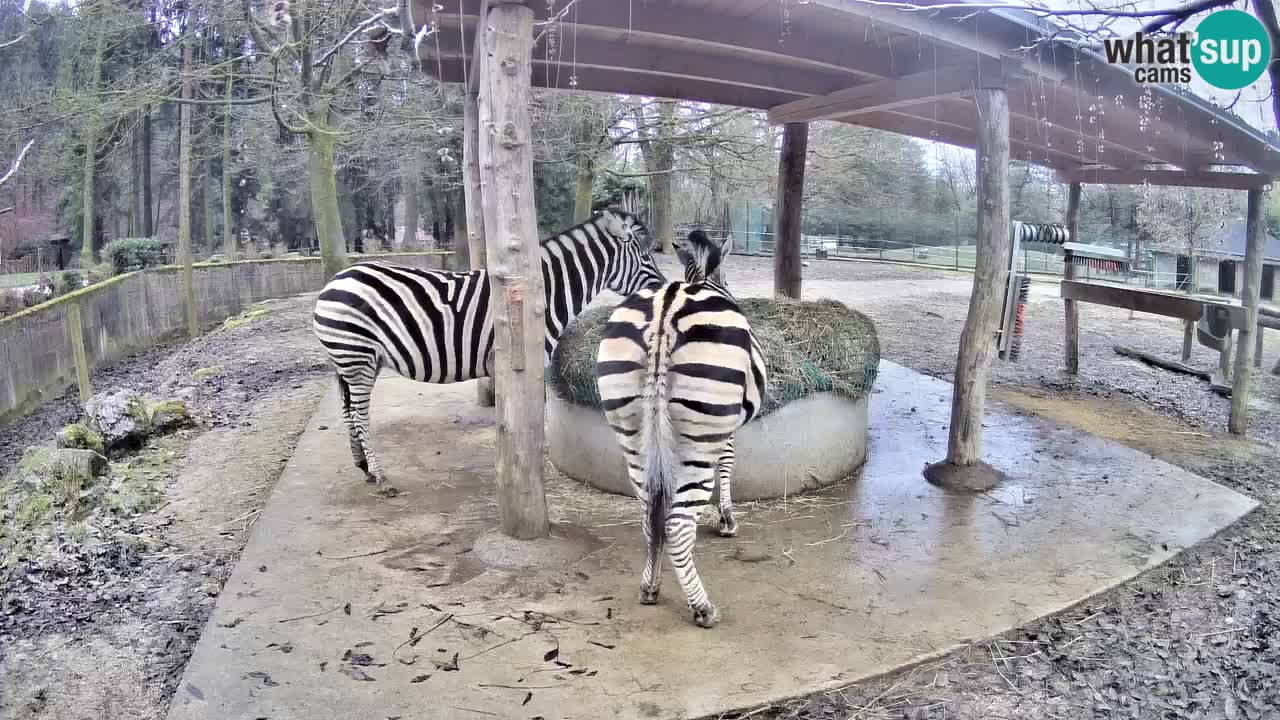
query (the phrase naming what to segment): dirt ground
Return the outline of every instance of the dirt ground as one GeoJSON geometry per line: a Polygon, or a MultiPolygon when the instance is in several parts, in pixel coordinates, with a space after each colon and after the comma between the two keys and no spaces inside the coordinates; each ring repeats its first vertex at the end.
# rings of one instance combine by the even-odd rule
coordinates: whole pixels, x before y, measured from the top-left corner
{"type": "MultiPolygon", "coordinates": [[[[135,516],[95,517],[88,523],[101,543],[79,543],[59,531],[41,541],[42,556],[58,558],[58,563],[22,562],[0,580],[0,717],[16,720],[163,719],[181,673],[253,523],[318,400],[329,387],[329,369],[310,332],[311,295],[264,304],[273,311],[240,328],[215,330],[193,342],[162,346],[93,374],[96,391],[128,387],[158,396],[184,398],[199,420],[194,430],[153,441],[138,454],[115,462],[155,468],[161,499],[156,509],[135,516]]],[[[27,444],[48,444],[59,427],[79,417],[73,392],[0,431],[0,468],[10,468],[27,444]]]]}
{"type": "MultiPolygon", "coordinates": [[[[726,716],[736,718],[818,720],[858,718],[953,719],[1144,718],[1280,718],[1280,506],[1280,379],[1265,372],[1256,375],[1247,442],[1224,433],[1229,402],[1211,393],[1202,381],[1161,371],[1115,355],[1113,344],[1128,345],[1174,359],[1180,354],[1182,333],[1179,321],[1096,306],[1081,309],[1081,373],[1076,379],[1063,373],[1063,311],[1052,287],[1035,288],[1027,309],[1021,362],[995,362],[991,399],[1105,436],[1223,484],[1262,502],[1261,507],[1241,522],[1162,567],[1071,610],[936,661],[847,689],[726,716]]],[[[890,300],[872,288],[865,303],[844,297],[876,320],[885,357],[932,375],[951,379],[968,297],[967,282],[957,287],[950,272],[878,265],[864,268],[814,262],[806,271],[817,287],[829,275],[888,282],[907,288],[907,294],[890,300]]],[[[751,292],[768,282],[768,259],[740,260],[729,280],[751,292]]],[[[1264,351],[1264,371],[1280,356],[1280,339],[1270,332],[1264,351]]],[[[1191,363],[1208,369],[1216,365],[1216,354],[1197,345],[1191,363]]]]}
{"type": "MultiPolygon", "coordinates": [[[[1062,372],[1062,306],[1051,287],[1037,285],[1031,295],[1021,362],[996,362],[991,398],[1117,440],[1260,499],[1262,507],[1217,538],[1134,581],[1072,610],[927,665],[843,690],[733,715],[763,718],[1273,718],[1280,701],[1280,477],[1280,378],[1259,374],[1251,409],[1249,442],[1224,435],[1228,404],[1199,380],[1175,376],[1114,355],[1116,342],[1174,358],[1181,348],[1181,326],[1176,321],[1092,306],[1082,309],[1082,371],[1077,379],[1062,372]]],[[[0,597],[25,597],[21,607],[7,601],[0,615],[0,718],[163,718],[187,658],[256,516],[330,376],[308,322],[313,295],[269,303],[272,312],[239,329],[214,331],[193,342],[167,345],[93,374],[94,388],[132,387],[186,399],[200,417],[197,429],[144,449],[143,460],[174,453],[165,464],[160,507],[124,521],[115,531],[142,538],[125,557],[97,558],[71,586],[41,569],[11,576],[0,597]]],[[[811,261],[805,271],[806,297],[836,297],[869,314],[877,324],[885,358],[949,380],[968,300],[969,276],[945,271],[871,263],[811,261]]],[[[0,468],[10,467],[26,445],[48,443],[56,430],[79,414],[70,394],[0,431],[0,468]]],[[[772,284],[770,258],[734,258],[727,268],[732,289],[744,295],[768,294],[772,284]]],[[[1211,368],[1217,357],[1198,345],[1192,363],[1211,368]]],[[[1280,354],[1280,337],[1270,338],[1265,355],[1268,369],[1280,354]]]]}

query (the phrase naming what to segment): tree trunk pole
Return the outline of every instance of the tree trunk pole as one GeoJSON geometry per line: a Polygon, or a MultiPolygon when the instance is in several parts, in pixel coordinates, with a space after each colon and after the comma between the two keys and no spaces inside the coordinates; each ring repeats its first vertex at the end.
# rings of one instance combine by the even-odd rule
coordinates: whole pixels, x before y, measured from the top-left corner
{"type": "Polygon", "coordinates": [[[994,347],[993,336],[998,321],[1011,248],[1008,171],[1009,153],[1009,116],[1007,92],[1002,88],[984,88],[977,91],[975,97],[979,122],[977,130],[977,240],[974,278],[968,313],[961,337],[956,366],[951,419],[946,460],[952,465],[965,466],[978,463],[981,455],[982,424],[986,389],[994,347]]]}
{"type": "MultiPolygon", "coordinates": [[[[471,269],[480,270],[487,267],[484,205],[482,199],[479,142],[478,95],[468,90],[464,99],[464,156],[463,171],[467,242],[469,249],[471,269]]],[[[483,407],[493,407],[495,403],[494,379],[490,376],[477,380],[477,403],[483,407]]]]}
{"type": "Polygon", "coordinates": [[[1229,430],[1232,434],[1244,435],[1247,428],[1247,409],[1252,380],[1253,358],[1255,351],[1254,333],[1260,333],[1257,323],[1264,249],[1266,232],[1263,215],[1264,191],[1260,188],[1248,190],[1247,221],[1247,239],[1244,275],[1241,296],[1245,317],[1243,327],[1238,329],[1238,340],[1232,382],[1232,392],[1229,422],[1229,430]]]}
{"type": "Polygon", "coordinates": [[[804,178],[808,139],[808,123],[787,123],[784,127],[782,146],[779,160],[777,202],[775,213],[774,286],[775,297],[786,297],[800,299],[802,278],[801,238],[801,216],[804,188],[804,178]]]}
{"type": "MultiPolygon", "coordinates": [[[[193,279],[191,226],[192,158],[192,123],[193,105],[185,104],[179,106],[180,117],[179,160],[180,183],[178,257],[182,270],[187,326],[189,337],[194,338],[199,335],[199,328],[193,279]]],[[[184,42],[182,99],[187,100],[192,98],[193,91],[191,73],[193,43],[189,40],[184,42]]]]}
{"type": "Polygon", "coordinates": [[[142,121],[141,165],[142,185],[140,230],[142,237],[152,237],[154,233],[154,220],[153,216],[151,159],[152,145],[151,120],[151,110],[149,105],[144,107],[142,121]]]}
{"type": "Polygon", "coordinates": [[[484,44],[479,71],[478,134],[487,262],[491,284],[491,303],[496,341],[495,379],[497,388],[497,481],[501,531],[518,540],[546,537],[549,529],[543,479],[544,425],[544,361],[545,301],[536,220],[529,110],[531,95],[532,8],[505,2],[493,2],[487,20],[482,22],[484,44]]]}
{"type": "MultiPolygon", "coordinates": [[[[1079,308],[1075,300],[1064,300],[1065,320],[1065,359],[1067,372],[1072,375],[1079,375],[1079,308]]],[[[1080,182],[1074,182],[1069,185],[1065,222],[1071,242],[1079,242],[1079,216],[1082,186],[1080,182]]],[[[1064,280],[1075,280],[1075,268],[1073,254],[1069,251],[1064,254],[1064,280]]]]}
{"type": "Polygon", "coordinates": [[[343,230],[337,190],[335,168],[335,149],[336,141],[328,122],[328,114],[327,110],[312,115],[312,123],[318,126],[308,133],[309,169],[314,222],[325,278],[331,278],[347,266],[346,240],[343,230]]]}
{"type": "Polygon", "coordinates": [[[223,229],[223,251],[228,261],[236,260],[237,244],[233,218],[232,195],[232,121],[233,117],[232,108],[234,71],[230,70],[227,76],[225,92],[227,104],[224,110],[222,120],[223,128],[222,157],[222,185],[223,201],[222,205],[223,229]]]}
{"type": "MultiPolygon", "coordinates": [[[[93,107],[86,121],[87,126],[84,132],[83,194],[82,201],[82,267],[87,269],[94,261],[95,221],[95,213],[98,130],[97,98],[91,96],[90,101],[93,107]]],[[[106,34],[105,27],[93,28],[95,47],[90,74],[90,91],[93,96],[98,92],[105,48],[106,34]]]]}
{"type": "Polygon", "coordinates": [[[402,246],[403,250],[417,249],[416,244],[420,213],[418,205],[419,183],[418,179],[421,169],[419,153],[415,150],[409,153],[408,160],[403,172],[404,230],[402,246]]]}

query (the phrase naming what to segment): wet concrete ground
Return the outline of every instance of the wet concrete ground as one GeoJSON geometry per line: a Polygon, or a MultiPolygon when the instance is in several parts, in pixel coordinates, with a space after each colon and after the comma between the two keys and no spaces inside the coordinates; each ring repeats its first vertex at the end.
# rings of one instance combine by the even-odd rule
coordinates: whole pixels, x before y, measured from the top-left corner
{"type": "Polygon", "coordinates": [[[872,399],[870,458],[859,477],[822,493],[742,506],[740,537],[729,541],[704,532],[695,554],[709,593],[721,605],[722,623],[712,631],[694,627],[669,569],[658,607],[642,607],[635,600],[642,554],[636,501],[591,490],[548,472],[553,539],[531,543],[509,543],[494,535],[491,413],[474,405],[472,385],[427,386],[386,377],[374,393],[374,437],[390,476],[406,494],[388,501],[372,497],[350,460],[335,393],[320,406],[267,506],[196,650],[171,709],[169,718],[268,718],[693,717],[839,685],[919,660],[1054,612],[1150,568],[1234,521],[1256,505],[1248,498],[1115,443],[996,407],[989,412],[984,447],[989,461],[1010,476],[1009,484],[983,495],[954,495],[923,482],[922,467],[943,456],[951,386],[885,361],[872,399]]]}

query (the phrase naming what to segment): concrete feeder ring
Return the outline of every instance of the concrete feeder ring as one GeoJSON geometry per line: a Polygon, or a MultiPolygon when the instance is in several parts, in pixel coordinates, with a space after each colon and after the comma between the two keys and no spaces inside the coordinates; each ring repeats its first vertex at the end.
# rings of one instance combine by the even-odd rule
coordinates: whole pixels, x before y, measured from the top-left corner
{"type": "MultiPolygon", "coordinates": [[[[733,480],[733,499],[747,501],[780,497],[836,483],[852,475],[866,460],[868,437],[868,397],[876,376],[880,355],[874,326],[867,317],[835,301],[800,302],[787,300],[745,299],[739,303],[760,343],[769,374],[769,395],[762,415],[736,432],[735,448],[737,460],[733,480]]],[[[599,405],[594,368],[600,334],[612,308],[596,308],[583,313],[563,334],[547,374],[547,441],[551,460],[562,473],[604,491],[632,495],[623,455],[599,405]]]]}

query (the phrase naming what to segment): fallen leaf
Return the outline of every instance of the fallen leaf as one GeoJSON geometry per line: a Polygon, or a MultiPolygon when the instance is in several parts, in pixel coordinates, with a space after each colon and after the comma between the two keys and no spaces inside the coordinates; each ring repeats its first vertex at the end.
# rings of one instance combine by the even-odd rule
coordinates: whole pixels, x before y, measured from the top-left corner
{"type": "Polygon", "coordinates": [[[559,655],[559,650],[558,646],[548,651],[544,654],[544,661],[551,661],[556,659],[559,655]]]}
{"type": "Polygon", "coordinates": [[[527,691],[521,704],[523,706],[528,704],[534,695],[531,691],[527,691]]]}
{"type": "Polygon", "coordinates": [[[343,611],[345,615],[351,616],[351,603],[346,603],[343,607],[343,611]]]}
{"type": "Polygon", "coordinates": [[[189,693],[196,698],[200,700],[204,700],[204,695],[202,691],[196,686],[190,683],[186,684],[186,688],[189,693]]]}
{"type": "Polygon", "coordinates": [[[243,617],[238,617],[227,623],[219,623],[219,627],[228,628],[233,628],[239,625],[243,621],[243,617]]]}
{"type": "Polygon", "coordinates": [[[419,675],[412,678],[410,682],[414,684],[420,683],[425,681],[431,677],[428,673],[423,675],[419,675]]]}
{"type": "Polygon", "coordinates": [[[359,681],[375,681],[376,679],[370,676],[361,669],[362,668],[351,666],[343,666],[340,671],[349,676],[353,679],[359,681]]]}
{"type": "Polygon", "coordinates": [[[587,641],[591,644],[607,649],[612,650],[616,648],[616,645],[608,644],[600,642],[594,641],[587,641]]]}

